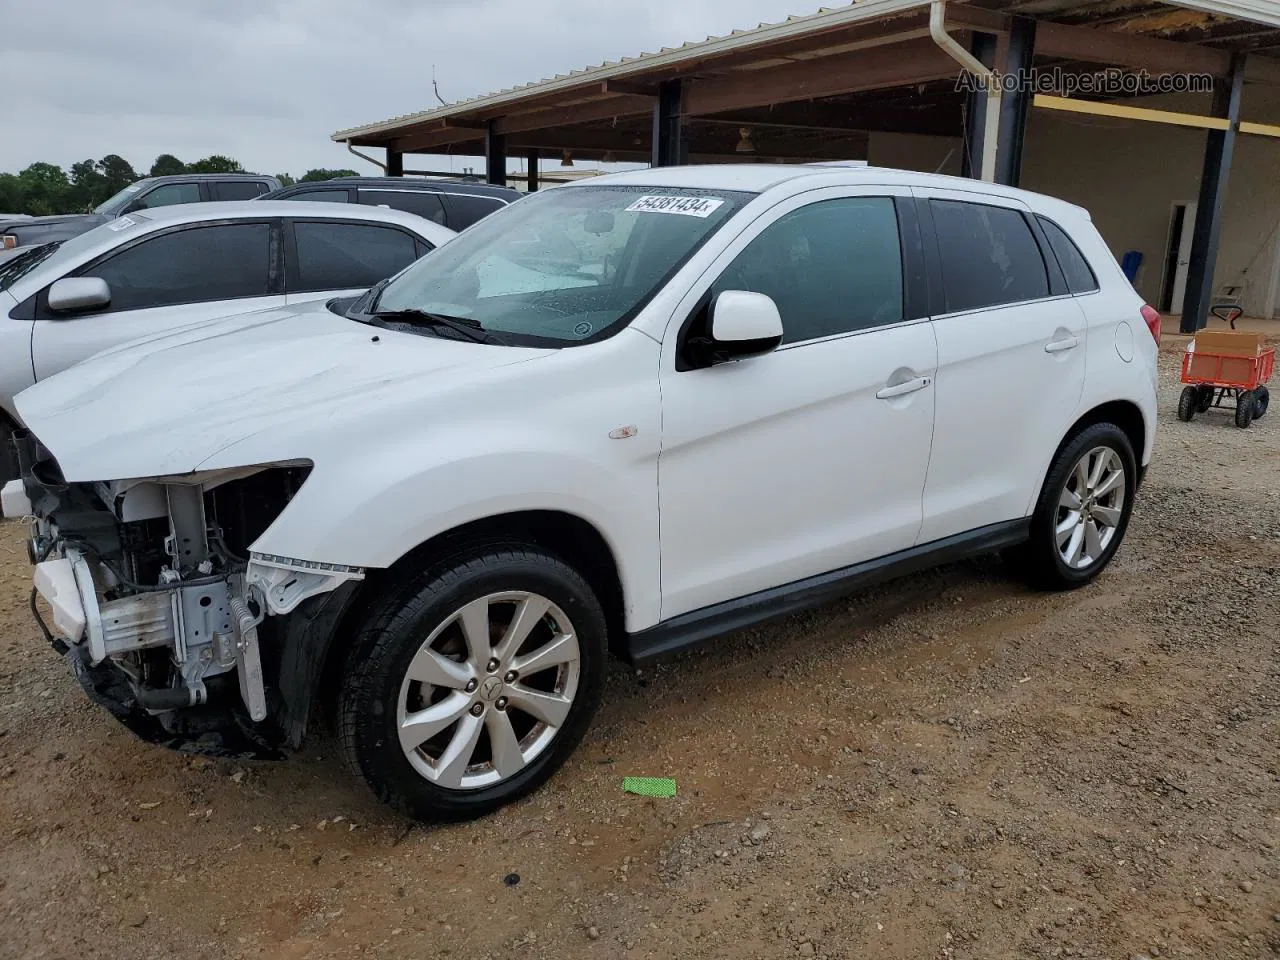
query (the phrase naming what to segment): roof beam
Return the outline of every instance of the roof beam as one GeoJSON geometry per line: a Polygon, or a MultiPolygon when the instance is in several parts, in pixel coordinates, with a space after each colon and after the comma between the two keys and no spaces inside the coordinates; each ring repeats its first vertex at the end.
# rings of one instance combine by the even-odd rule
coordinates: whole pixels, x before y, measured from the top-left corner
{"type": "Polygon", "coordinates": [[[653,111],[653,98],[641,95],[627,95],[585,104],[542,110],[502,117],[494,121],[498,133],[509,134],[615,119],[621,117],[645,116],[653,111]]]}
{"type": "Polygon", "coordinates": [[[921,39],[895,45],[880,47],[758,70],[743,70],[731,76],[691,82],[686,89],[683,107],[685,115],[711,114],[774,104],[827,97],[873,89],[898,86],[956,76],[959,66],[931,40],[921,39]]]}
{"type": "Polygon", "coordinates": [[[1188,73],[1209,74],[1219,79],[1229,74],[1231,54],[1227,51],[1172,41],[1044,21],[1040,21],[1036,27],[1035,54],[1039,56],[1144,69],[1154,74],[1188,73]]]}

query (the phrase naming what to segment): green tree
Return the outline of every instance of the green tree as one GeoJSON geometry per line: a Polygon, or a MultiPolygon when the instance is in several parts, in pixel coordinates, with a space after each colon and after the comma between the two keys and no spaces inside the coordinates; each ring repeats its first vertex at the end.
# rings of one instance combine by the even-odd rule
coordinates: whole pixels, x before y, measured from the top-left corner
{"type": "Polygon", "coordinates": [[[348,176],[357,176],[356,171],[347,169],[330,169],[318,168],[307,171],[303,176],[299,178],[299,182],[311,182],[328,180],[348,176]]]}
{"type": "Polygon", "coordinates": [[[19,173],[18,177],[21,182],[25,201],[23,212],[38,215],[45,215],[65,212],[70,201],[71,183],[65,171],[53,164],[38,162],[30,165],[19,173]]]}
{"type": "Polygon", "coordinates": [[[100,203],[129,184],[140,178],[128,161],[118,155],[110,154],[101,159],[97,166],[105,181],[104,186],[105,194],[97,201],[100,203]]]}
{"type": "Polygon", "coordinates": [[[70,179],[71,187],[67,195],[68,209],[58,212],[84,212],[90,210],[109,196],[111,192],[106,189],[106,178],[95,161],[88,159],[73,164],[70,169],[70,179]]]}
{"type": "Polygon", "coordinates": [[[293,186],[297,181],[289,174],[285,173],[277,173],[275,176],[282,186],[293,186]]]}
{"type": "Polygon", "coordinates": [[[25,201],[23,185],[19,177],[9,173],[0,173],[0,213],[12,214],[25,212],[25,201]]]}
{"type": "Polygon", "coordinates": [[[212,155],[187,165],[185,172],[194,173],[234,173],[243,172],[243,168],[240,163],[228,157],[221,155],[212,155]]]}
{"type": "Polygon", "coordinates": [[[186,165],[174,155],[165,153],[157,157],[150,168],[149,175],[153,177],[177,175],[187,172],[186,165]]]}

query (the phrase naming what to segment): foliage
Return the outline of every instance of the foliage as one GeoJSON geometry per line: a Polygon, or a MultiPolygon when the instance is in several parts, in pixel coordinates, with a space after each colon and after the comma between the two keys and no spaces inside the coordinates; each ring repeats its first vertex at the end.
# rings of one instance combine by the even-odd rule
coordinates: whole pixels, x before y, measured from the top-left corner
{"type": "Polygon", "coordinates": [[[311,182],[328,180],[342,177],[358,175],[356,171],[348,169],[330,169],[318,168],[307,171],[303,176],[299,178],[299,182],[311,182]]]}
{"type": "MultiPolygon", "coordinates": [[[[0,214],[19,214],[44,215],[88,212],[142,176],[121,155],[109,154],[98,160],[86,159],[72,164],[68,170],[50,163],[34,163],[18,173],[0,173],[0,214]]],[[[145,175],[154,177],[194,173],[225,173],[246,172],[238,161],[224,155],[213,155],[188,163],[167,152],[157,157],[145,175]]],[[[282,185],[291,185],[298,181],[318,181],[357,174],[352,169],[309,169],[298,180],[286,173],[275,175],[282,185]]]]}

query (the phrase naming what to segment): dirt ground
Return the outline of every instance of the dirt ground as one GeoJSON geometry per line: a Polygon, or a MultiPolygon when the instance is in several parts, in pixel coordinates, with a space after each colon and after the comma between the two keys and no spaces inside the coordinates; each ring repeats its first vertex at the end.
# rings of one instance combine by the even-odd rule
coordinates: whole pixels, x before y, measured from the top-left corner
{"type": "Polygon", "coordinates": [[[581,749],[544,791],[478,824],[413,827],[382,809],[339,766],[332,741],[316,740],[293,763],[249,765],[191,759],[142,744],[88,702],[58,657],[38,639],[25,607],[30,578],[17,524],[0,530],[0,956],[171,958],[722,958],[1273,957],[1280,954],[1280,478],[1280,412],[1242,432],[1221,412],[1184,424],[1175,421],[1177,342],[1171,338],[1162,361],[1161,435],[1127,540],[1111,569],[1095,586],[1066,596],[1029,593],[994,560],[951,566],[818,611],[736,636],[648,672],[613,671],[602,713],[581,749]],[[668,801],[623,794],[623,775],[675,776],[680,795],[668,801]]]}

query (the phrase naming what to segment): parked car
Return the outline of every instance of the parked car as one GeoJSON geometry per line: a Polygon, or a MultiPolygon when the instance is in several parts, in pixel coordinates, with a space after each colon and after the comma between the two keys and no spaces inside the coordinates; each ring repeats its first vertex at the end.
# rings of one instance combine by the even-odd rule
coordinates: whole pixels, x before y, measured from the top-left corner
{"type": "MultiPolygon", "coordinates": [[[[5,438],[20,424],[12,400],[20,390],[110,346],[228,315],[358,293],[393,274],[454,235],[452,230],[402,212],[344,205],[229,202],[162,207],[129,214],[72,239],[13,250],[0,264],[0,312],[8,317],[0,327],[0,436],[5,438]]],[[[14,476],[8,455],[0,469],[14,476]]]]}
{"type": "Polygon", "coordinates": [[[88,214],[69,214],[35,217],[0,217],[0,237],[13,237],[13,246],[25,246],[68,239],[92,229],[116,217],[137,211],[165,206],[203,202],[249,200],[279,188],[280,182],[274,177],[251,174],[184,174],[144,178],[127,186],[88,214]]]}
{"type": "Polygon", "coordinates": [[[404,177],[344,177],[326,181],[298,183],[267,195],[262,199],[358,203],[406,211],[459,231],[520,198],[521,194],[513,189],[469,181],[404,177]]]}
{"type": "Polygon", "coordinates": [[[1081,587],[1103,571],[1122,542],[1155,435],[1158,315],[1138,298],[1083,209],[1046,197],[979,182],[883,169],[760,165],[662,168],[603,177],[524,198],[359,298],[284,309],[246,331],[230,320],[105,354],[21,393],[17,407],[34,434],[20,440],[26,482],[4,488],[6,514],[35,513],[36,584],[83,683],[141,736],[190,749],[237,751],[299,744],[314,709],[332,710],[348,758],[380,798],[413,817],[475,817],[536,788],[573,752],[601,700],[608,655],[643,661],[911,570],[994,550],[1015,551],[1018,568],[1047,588],[1081,587]]]}

